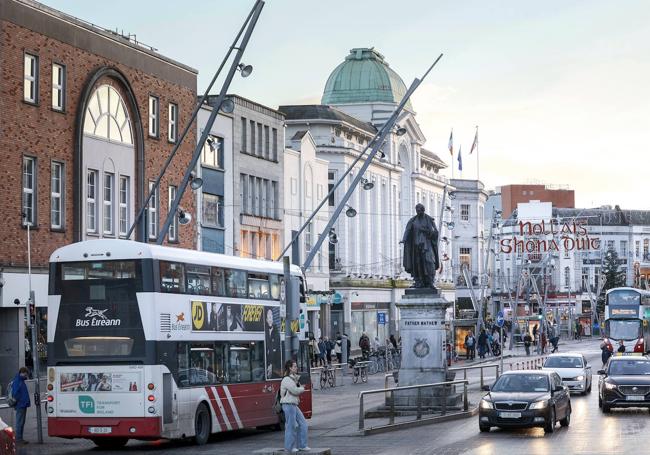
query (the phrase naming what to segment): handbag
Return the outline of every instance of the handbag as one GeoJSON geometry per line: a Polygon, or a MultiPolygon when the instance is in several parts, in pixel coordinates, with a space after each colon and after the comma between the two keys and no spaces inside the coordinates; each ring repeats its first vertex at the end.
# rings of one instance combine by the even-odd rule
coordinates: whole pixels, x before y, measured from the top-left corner
{"type": "Polygon", "coordinates": [[[275,400],[273,406],[273,410],[277,415],[281,414],[282,410],[282,406],[280,400],[281,400],[280,393],[281,387],[276,394],[275,400]]]}

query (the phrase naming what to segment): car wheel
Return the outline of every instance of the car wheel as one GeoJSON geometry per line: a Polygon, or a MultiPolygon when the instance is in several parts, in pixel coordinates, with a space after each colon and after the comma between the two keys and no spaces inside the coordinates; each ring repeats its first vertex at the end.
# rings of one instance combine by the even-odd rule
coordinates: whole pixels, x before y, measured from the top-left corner
{"type": "Polygon", "coordinates": [[[570,425],[571,409],[570,405],[569,408],[565,417],[566,418],[561,419],[560,422],[561,426],[566,427],[567,427],[570,425]]]}
{"type": "Polygon", "coordinates": [[[198,407],[195,416],[195,443],[198,445],[203,445],[207,443],[209,438],[210,432],[211,431],[210,414],[208,408],[205,403],[201,403],[198,407]]]}
{"type": "Polygon", "coordinates": [[[479,424],[479,428],[480,432],[484,433],[485,432],[490,432],[491,428],[490,426],[487,426],[479,424]]]}
{"type": "Polygon", "coordinates": [[[554,432],[556,420],[555,419],[556,417],[555,412],[555,408],[551,408],[549,420],[544,428],[544,432],[548,434],[552,433],[554,432]]]}
{"type": "Polygon", "coordinates": [[[592,385],[591,381],[586,389],[586,393],[591,393],[592,385]]]}

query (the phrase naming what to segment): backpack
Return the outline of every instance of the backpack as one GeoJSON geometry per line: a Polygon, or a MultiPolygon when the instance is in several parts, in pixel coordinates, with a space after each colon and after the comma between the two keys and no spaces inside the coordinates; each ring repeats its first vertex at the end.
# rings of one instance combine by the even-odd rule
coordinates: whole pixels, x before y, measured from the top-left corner
{"type": "Polygon", "coordinates": [[[13,395],[13,381],[11,381],[8,385],[7,402],[8,406],[12,408],[16,406],[17,402],[13,395]]]}
{"type": "Polygon", "coordinates": [[[471,347],[474,345],[474,338],[475,337],[472,336],[468,337],[467,344],[470,348],[471,347]]]}

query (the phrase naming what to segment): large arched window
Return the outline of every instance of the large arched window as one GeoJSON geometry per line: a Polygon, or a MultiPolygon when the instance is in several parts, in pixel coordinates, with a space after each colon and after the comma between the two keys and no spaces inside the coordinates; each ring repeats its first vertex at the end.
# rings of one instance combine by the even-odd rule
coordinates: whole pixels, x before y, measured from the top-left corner
{"type": "Polygon", "coordinates": [[[90,99],[86,110],[84,122],[84,133],[87,134],[107,139],[110,141],[132,145],[133,141],[129,116],[128,111],[120,95],[114,88],[109,85],[102,85],[96,89],[90,99]]]}

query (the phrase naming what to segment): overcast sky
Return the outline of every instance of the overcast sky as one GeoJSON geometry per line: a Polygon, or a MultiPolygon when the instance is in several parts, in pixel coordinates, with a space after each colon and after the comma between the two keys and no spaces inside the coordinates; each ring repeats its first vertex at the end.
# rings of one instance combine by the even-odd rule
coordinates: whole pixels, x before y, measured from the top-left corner
{"type": "MultiPolygon", "coordinates": [[[[251,78],[235,80],[230,90],[274,108],[281,104],[318,103],[327,77],[353,47],[376,47],[408,85],[425,70],[440,52],[446,54],[412,99],[418,121],[427,138],[426,146],[450,164],[445,174],[451,176],[451,162],[447,146],[450,129],[454,128],[455,148],[463,148],[463,178],[477,178],[476,154],[468,156],[476,124],[479,128],[480,178],[488,188],[511,183],[538,183],[565,185],[575,189],[577,207],[618,204],[623,208],[650,208],[645,187],[650,171],[650,57],[650,2],[646,0],[447,1],[415,0],[268,0],[244,58],[256,68],[251,78]]],[[[245,0],[125,1],[45,0],[45,4],[103,27],[136,34],[138,40],[157,48],[161,53],[199,70],[199,94],[204,90],[254,1],[245,0]]],[[[460,176],[454,159],[455,177],[460,176]]]]}

